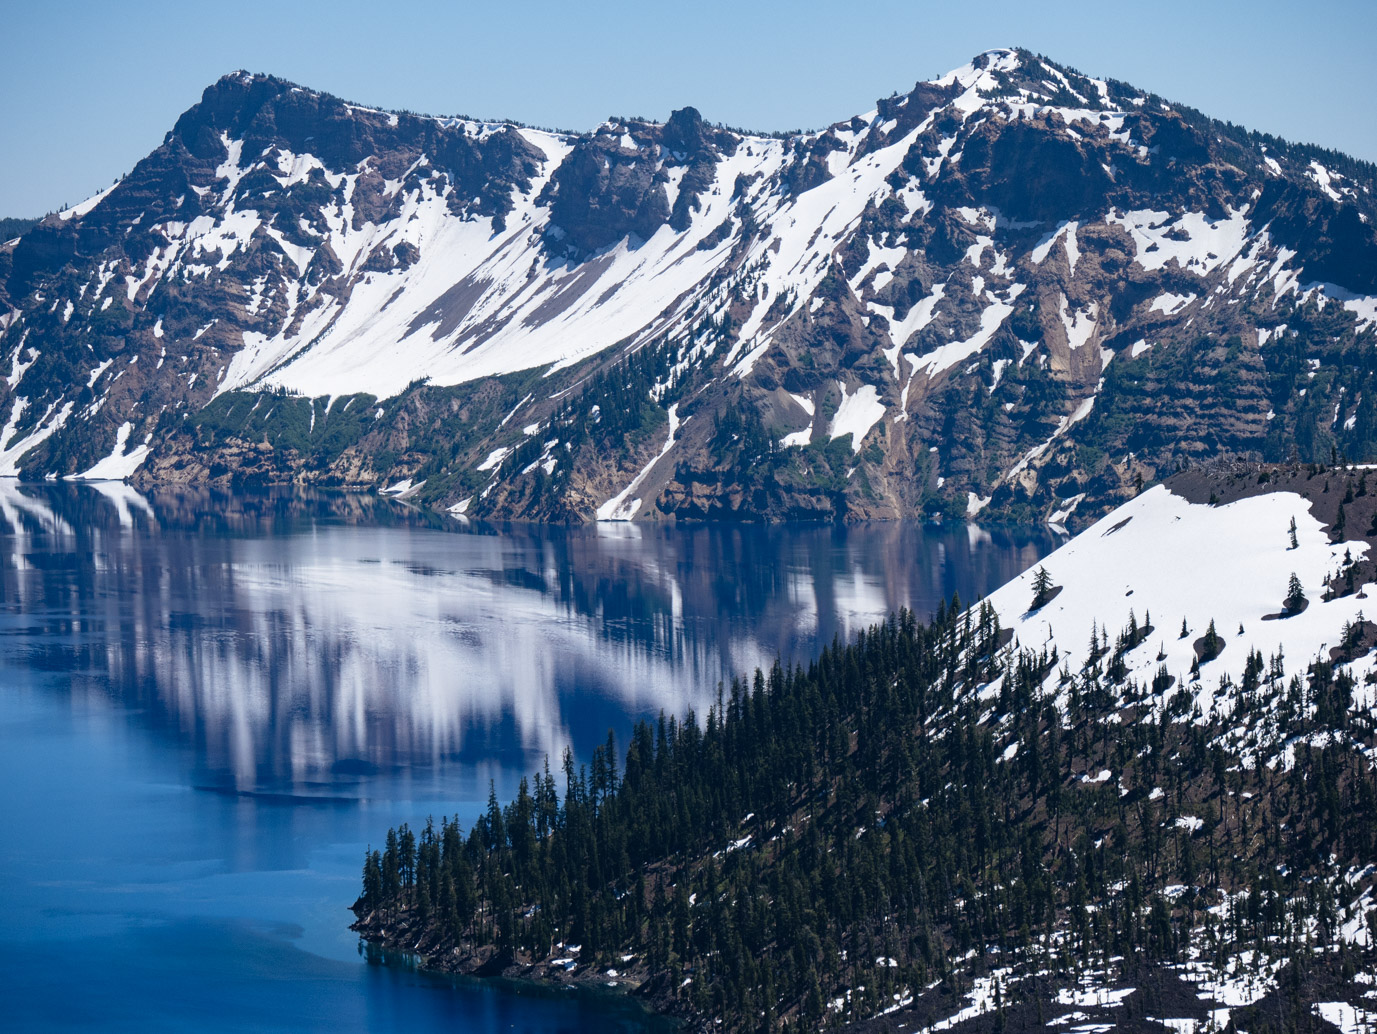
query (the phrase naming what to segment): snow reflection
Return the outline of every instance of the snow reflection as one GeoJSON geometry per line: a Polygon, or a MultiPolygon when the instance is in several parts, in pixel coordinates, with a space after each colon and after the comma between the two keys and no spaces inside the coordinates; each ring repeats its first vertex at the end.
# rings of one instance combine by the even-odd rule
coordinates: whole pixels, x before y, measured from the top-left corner
{"type": "Polygon", "coordinates": [[[804,663],[835,636],[845,637],[903,605],[925,614],[955,589],[970,600],[1019,573],[1055,544],[1049,535],[979,535],[902,523],[854,527],[460,527],[372,497],[287,494],[242,497],[189,490],[145,496],[124,485],[21,486],[0,481],[0,584],[4,600],[0,661],[57,673],[64,689],[134,708],[187,747],[205,780],[226,789],[296,793],[365,792],[369,773],[405,771],[421,782],[455,772],[477,782],[502,769],[530,770],[547,754],[555,764],[568,744],[582,757],[614,727],[621,736],[635,717],[707,711],[720,681],[783,656],[804,663]]]}

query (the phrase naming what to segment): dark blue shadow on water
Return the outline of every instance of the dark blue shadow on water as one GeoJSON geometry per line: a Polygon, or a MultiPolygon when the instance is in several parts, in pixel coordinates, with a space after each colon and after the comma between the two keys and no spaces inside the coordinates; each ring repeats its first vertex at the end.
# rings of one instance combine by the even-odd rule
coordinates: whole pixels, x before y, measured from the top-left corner
{"type": "Polygon", "coordinates": [[[619,999],[430,977],[400,958],[365,959],[348,927],[363,852],[394,824],[456,814],[467,825],[485,804],[490,782],[504,799],[548,757],[554,768],[566,747],[582,760],[612,731],[622,743],[635,720],[708,709],[721,682],[782,657],[797,664],[903,606],[925,616],[956,591],[969,602],[1033,565],[1057,543],[1046,531],[921,525],[466,527],[374,497],[282,492],[251,496],[188,489],[143,495],[123,485],[20,485],[0,480],[0,943],[0,1029],[152,1031],[596,1031],[645,1029],[646,1019],[619,999]]]}
{"type": "Polygon", "coordinates": [[[546,992],[509,985],[449,979],[420,972],[404,960],[375,958],[364,966],[309,955],[278,936],[241,923],[188,920],[139,926],[117,936],[94,937],[74,943],[16,945],[0,941],[0,964],[9,979],[21,974],[26,986],[20,995],[0,991],[5,1030],[172,1032],[216,1030],[414,1032],[440,1030],[557,1032],[639,1032],[663,1028],[632,1002],[601,1001],[587,994],[546,992]]]}

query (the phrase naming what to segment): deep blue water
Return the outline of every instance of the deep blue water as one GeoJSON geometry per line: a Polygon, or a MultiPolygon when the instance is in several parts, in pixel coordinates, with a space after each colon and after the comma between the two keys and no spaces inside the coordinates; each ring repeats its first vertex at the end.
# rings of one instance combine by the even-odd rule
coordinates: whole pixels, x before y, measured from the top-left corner
{"type": "Polygon", "coordinates": [[[467,527],[371,497],[300,494],[237,496],[190,490],[142,495],[122,486],[0,484],[0,1018],[3,1030],[256,1031],[638,1031],[642,1020],[607,1001],[426,977],[399,960],[369,961],[348,928],[364,850],[395,823],[457,813],[467,823],[485,805],[490,779],[504,798],[549,755],[554,765],[567,744],[582,759],[613,729],[622,741],[636,718],[706,709],[719,680],[782,656],[800,661],[903,605],[925,615],[955,590],[970,601],[1024,570],[1056,544],[1048,533],[923,526],[467,527]]]}

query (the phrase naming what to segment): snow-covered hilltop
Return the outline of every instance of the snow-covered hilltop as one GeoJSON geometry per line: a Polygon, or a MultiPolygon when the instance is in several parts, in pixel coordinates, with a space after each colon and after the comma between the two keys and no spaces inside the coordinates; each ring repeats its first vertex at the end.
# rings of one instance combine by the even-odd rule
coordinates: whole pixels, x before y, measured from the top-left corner
{"type": "Polygon", "coordinates": [[[391,486],[403,482],[416,499],[476,515],[560,518],[689,516],[838,517],[979,513],[1081,523],[1185,462],[1225,453],[1319,460],[1377,452],[1377,411],[1369,400],[1377,290],[1371,165],[1247,132],[1111,80],[1091,79],[1024,51],[999,50],[822,132],[769,138],[719,128],[686,107],[662,124],[615,118],[584,135],[364,108],[271,77],[235,73],[212,85],[155,151],[115,186],[0,248],[0,474],[391,486]]]}
{"type": "MultiPolygon", "coordinates": [[[[1057,972],[1078,923],[1050,924],[1030,964],[1002,942],[985,947],[986,965],[974,960],[965,998],[936,1000],[914,1030],[1054,1029],[1207,1031],[1277,1029],[1283,1015],[1299,1029],[1359,1031],[1372,1022],[1376,909],[1372,845],[1374,732],[1377,728],[1377,625],[1368,618],[1377,581],[1377,467],[1233,463],[1180,473],[1111,511],[1025,573],[951,621],[947,641],[957,659],[953,701],[927,718],[933,738],[965,737],[995,763],[993,779],[1053,786],[1045,803],[1014,798],[1005,813],[1037,820],[1040,807],[1059,840],[1057,861],[1077,884],[1084,930],[1119,931],[1151,910],[1161,929],[1174,928],[1164,965],[1144,965],[1145,951],[1121,943],[1085,965],[1057,972]],[[1179,866],[1148,906],[1131,866],[1156,856],[1179,866]],[[1308,918],[1304,902],[1324,899],[1325,906],[1308,918]],[[1008,1010],[1006,1021],[991,1027],[989,1014],[1008,1010]],[[1045,1020],[1057,1005],[1072,1011],[1045,1020]],[[1099,879],[1100,893],[1079,893],[1099,879]]],[[[977,898],[996,897],[1005,887],[978,886],[977,898]]]]}
{"type": "MultiPolygon", "coordinates": [[[[1371,653],[1377,628],[1367,615],[1377,616],[1377,585],[1370,542],[1321,522],[1305,495],[1285,490],[1269,491],[1271,478],[1261,483],[1249,478],[1254,493],[1226,503],[1191,502],[1162,485],[1154,486],[1084,530],[1034,568],[992,594],[988,601],[1013,637],[1008,648],[1056,651],[1045,684],[1051,692],[1070,683],[1067,676],[1097,665],[1130,695],[1144,691],[1181,714],[1227,718],[1242,691],[1261,692],[1279,705],[1295,675],[1305,678],[1316,661],[1341,665],[1357,683],[1353,705],[1368,712],[1377,706],[1377,695],[1367,677],[1377,670],[1377,653],[1371,653]],[[1043,605],[1034,607],[1041,571],[1049,582],[1043,605]],[[1287,605],[1293,574],[1303,593],[1287,605]],[[1218,642],[1210,649],[1204,642],[1212,625],[1218,642]]],[[[1315,493],[1329,483],[1336,501],[1349,494],[1345,519],[1349,532],[1368,528],[1370,517],[1348,520],[1347,511],[1370,501],[1355,495],[1362,473],[1335,471],[1304,480],[1315,493]]]]}

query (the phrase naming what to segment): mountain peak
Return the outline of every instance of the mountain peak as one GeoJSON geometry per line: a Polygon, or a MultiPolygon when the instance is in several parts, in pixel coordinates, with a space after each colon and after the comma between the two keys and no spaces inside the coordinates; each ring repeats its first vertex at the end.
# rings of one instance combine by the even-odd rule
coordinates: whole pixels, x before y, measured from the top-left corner
{"type": "Polygon", "coordinates": [[[820,132],[754,137],[716,128],[687,106],[660,122],[616,118],[583,135],[379,111],[266,76],[235,71],[213,85],[160,146],[109,192],[49,219],[0,251],[0,355],[8,365],[0,390],[0,472],[190,480],[248,478],[372,486],[405,483],[426,502],[479,515],[535,518],[769,516],[844,518],[977,513],[1069,523],[1095,516],[1185,462],[1220,455],[1377,457],[1377,385],[1352,358],[1377,345],[1377,170],[1351,159],[1253,134],[1110,79],[1095,79],[1020,49],[998,49],[820,132]]]}

